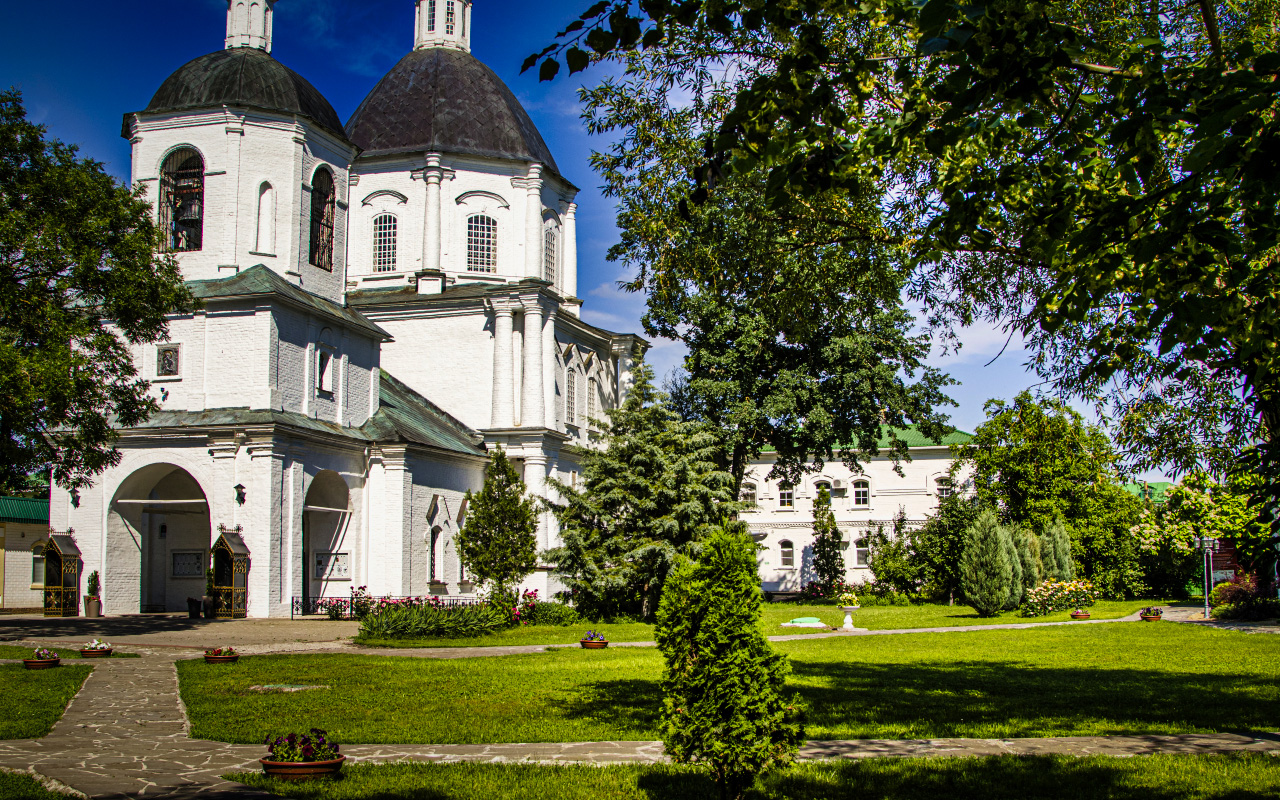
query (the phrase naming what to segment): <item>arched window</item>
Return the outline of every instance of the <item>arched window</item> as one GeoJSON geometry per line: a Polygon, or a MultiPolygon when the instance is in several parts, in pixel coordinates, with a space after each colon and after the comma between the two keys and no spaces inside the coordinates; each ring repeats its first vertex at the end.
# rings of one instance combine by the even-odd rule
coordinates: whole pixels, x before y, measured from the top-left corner
{"type": "Polygon", "coordinates": [[[577,414],[577,377],[574,368],[569,368],[566,374],[565,424],[577,426],[576,412],[577,414]]]}
{"type": "Polygon", "coordinates": [[[794,567],[794,548],[793,543],[789,540],[782,540],[780,543],[780,565],[785,568],[794,567]]]}
{"type": "Polygon", "coordinates": [[[446,0],[445,34],[451,36],[454,34],[456,21],[455,2],[452,0],[446,0]]]}
{"type": "Polygon", "coordinates": [[[256,236],[254,249],[255,253],[267,255],[274,255],[275,249],[275,202],[273,186],[268,182],[263,182],[260,187],[258,205],[256,236]]]}
{"type": "Polygon", "coordinates": [[[336,207],[336,196],[333,173],[327,168],[322,166],[315,173],[312,183],[309,264],[332,272],[333,266],[334,238],[336,207]]]}
{"type": "Polygon", "coordinates": [[[473,272],[491,273],[496,272],[497,236],[497,221],[487,215],[477,214],[467,218],[467,270],[473,272]]]}
{"type": "Polygon", "coordinates": [[[790,508],[794,506],[794,492],[792,484],[787,482],[779,483],[779,507],[786,508],[790,508]]]}
{"type": "Polygon", "coordinates": [[[554,285],[556,281],[556,247],[557,243],[556,238],[556,230],[552,227],[546,228],[544,239],[544,279],[554,285]]]}
{"type": "Polygon", "coordinates": [[[853,504],[856,506],[869,506],[869,498],[870,494],[868,481],[856,481],[853,485],[853,504]]]}
{"type": "Polygon", "coordinates": [[[161,172],[160,209],[160,225],[166,236],[166,249],[171,252],[189,252],[202,250],[204,199],[204,162],[199,153],[191,148],[182,148],[170,154],[164,161],[161,172]]]}
{"type": "Polygon", "coordinates": [[[597,405],[598,385],[597,380],[593,378],[588,381],[586,406],[587,410],[587,426],[594,428],[595,426],[593,421],[598,414],[597,405]]]}
{"type": "Polygon", "coordinates": [[[824,489],[830,497],[832,490],[832,484],[828,481],[820,481],[815,484],[815,499],[824,489]]]}
{"type": "Polygon", "coordinates": [[[757,488],[755,483],[743,482],[740,492],[740,502],[753,504],[756,502],[757,488]]]}
{"type": "Polygon", "coordinates": [[[427,32],[435,32],[436,28],[436,0],[429,0],[427,7],[427,32]]]}
{"type": "Polygon", "coordinates": [[[936,480],[936,493],[940,501],[952,496],[954,492],[954,488],[950,477],[941,477],[936,480]]]}
{"type": "Polygon", "coordinates": [[[373,264],[375,272],[393,272],[396,268],[397,244],[397,220],[392,214],[380,214],[373,221],[373,264]]]}
{"type": "Polygon", "coordinates": [[[860,538],[855,540],[854,544],[855,550],[855,566],[860,567],[866,567],[869,563],[869,542],[867,538],[860,538]]]}
{"type": "Polygon", "coordinates": [[[43,540],[35,543],[32,547],[32,565],[31,588],[42,588],[45,582],[45,559],[44,552],[46,544],[43,540]]]}

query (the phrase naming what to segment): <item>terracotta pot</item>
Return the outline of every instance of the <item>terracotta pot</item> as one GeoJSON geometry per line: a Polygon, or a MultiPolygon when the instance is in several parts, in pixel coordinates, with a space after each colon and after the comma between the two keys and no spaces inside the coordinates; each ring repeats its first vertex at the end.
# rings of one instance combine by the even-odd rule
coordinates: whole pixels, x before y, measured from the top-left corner
{"type": "Polygon", "coordinates": [[[607,647],[609,642],[606,640],[603,641],[597,640],[590,641],[586,640],[580,640],[580,644],[583,649],[603,649],[607,647]]]}
{"type": "Polygon", "coordinates": [[[264,772],[266,776],[288,781],[299,781],[335,777],[340,771],[347,756],[340,756],[336,759],[326,761],[306,762],[278,762],[260,759],[264,772]]]}
{"type": "Polygon", "coordinates": [[[210,655],[206,654],[204,657],[205,663],[234,663],[239,659],[239,654],[231,655],[210,655]]]}
{"type": "Polygon", "coordinates": [[[80,657],[86,659],[101,658],[109,658],[114,650],[112,649],[80,649],[80,657]]]}
{"type": "Polygon", "coordinates": [[[1073,611],[1070,615],[1072,619],[1077,620],[1085,620],[1090,619],[1090,613],[1088,612],[1078,613],[1073,611]]]}
{"type": "Polygon", "coordinates": [[[60,658],[52,659],[24,659],[23,662],[26,669],[31,670],[39,670],[50,669],[59,666],[60,662],[60,658]]]}
{"type": "Polygon", "coordinates": [[[1162,615],[1150,615],[1144,614],[1140,616],[1142,620],[1148,622],[1157,622],[1162,619],[1162,615]]]}

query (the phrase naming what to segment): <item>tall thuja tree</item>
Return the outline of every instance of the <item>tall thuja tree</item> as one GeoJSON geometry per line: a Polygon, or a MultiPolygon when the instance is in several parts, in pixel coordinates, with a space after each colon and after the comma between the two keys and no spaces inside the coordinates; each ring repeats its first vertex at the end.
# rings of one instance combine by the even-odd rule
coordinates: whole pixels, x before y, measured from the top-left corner
{"type": "Polygon", "coordinates": [[[961,586],[967,602],[983,617],[996,616],[1007,604],[1013,589],[1013,568],[1009,554],[1010,550],[1006,532],[993,511],[987,510],[981,513],[966,532],[965,545],[960,565],[961,586]]]}
{"type": "Polygon", "coordinates": [[[955,494],[942,501],[936,514],[930,517],[914,534],[914,554],[920,565],[924,591],[935,598],[945,599],[952,605],[958,595],[962,594],[960,569],[967,531],[982,510],[976,499],[966,495],[955,494]]]}
{"type": "Polygon", "coordinates": [[[720,443],[705,424],[684,422],[668,406],[667,397],[654,390],[652,370],[645,364],[636,369],[634,385],[622,407],[606,412],[610,421],[603,448],[581,451],[583,486],[579,489],[551,480],[563,500],[549,504],[560,522],[562,545],[546,553],[576,606],[586,614],[599,617],[622,613],[651,617],[658,606],[667,575],[680,554],[693,555],[703,534],[728,517],[737,507],[731,476],[717,465],[720,443]]]}
{"type": "Polygon", "coordinates": [[[655,637],[665,661],[661,685],[664,694],[661,726],[666,753],[677,763],[696,763],[710,770],[722,800],[739,800],[761,772],[790,763],[803,739],[802,707],[798,696],[784,697],[786,678],[791,669],[785,656],[773,650],[759,626],[762,599],[757,562],[757,548],[741,523],[731,523],[708,534],[697,562],[683,558],[672,572],[660,606],[655,637]]]}
{"type": "Polygon", "coordinates": [[[1016,609],[1021,603],[1023,595],[1023,565],[1014,538],[1014,528],[1006,525],[1000,525],[999,530],[1001,545],[1010,568],[1010,582],[1009,595],[1004,608],[1008,610],[1016,609]]]}
{"type": "Polygon", "coordinates": [[[30,475],[42,473],[68,489],[85,487],[103,470],[119,463],[115,430],[139,424],[158,408],[147,382],[139,377],[132,353],[135,346],[168,339],[168,315],[189,312],[198,304],[183,282],[174,258],[159,254],[163,239],[141,190],[120,185],[97,162],[79,157],[75,147],[45,137],[45,129],[28,121],[18,92],[0,92],[0,493],[18,493],[30,487],[30,475]]]}
{"type": "Polygon", "coordinates": [[[823,589],[824,596],[831,597],[837,584],[845,580],[846,571],[843,553],[841,549],[842,535],[832,511],[830,494],[826,487],[821,487],[813,505],[814,522],[813,567],[817,582],[823,589]]]}
{"type": "Polygon", "coordinates": [[[1039,543],[1036,537],[1024,527],[1016,525],[1010,528],[1009,533],[1015,551],[1017,555],[1020,568],[1020,594],[1017,605],[1021,605],[1026,596],[1026,592],[1038,586],[1041,581],[1041,574],[1042,570],[1039,543]]]}
{"type": "Polygon", "coordinates": [[[1060,519],[1055,519],[1040,537],[1042,557],[1046,580],[1063,581],[1073,581],[1075,573],[1071,552],[1071,541],[1064,522],[1060,519]]]}
{"type": "Polygon", "coordinates": [[[493,452],[482,489],[478,494],[467,492],[468,512],[463,528],[456,537],[456,544],[462,564],[480,580],[490,583],[496,596],[508,596],[536,566],[537,501],[526,495],[526,487],[503,450],[499,448],[493,452]]]}

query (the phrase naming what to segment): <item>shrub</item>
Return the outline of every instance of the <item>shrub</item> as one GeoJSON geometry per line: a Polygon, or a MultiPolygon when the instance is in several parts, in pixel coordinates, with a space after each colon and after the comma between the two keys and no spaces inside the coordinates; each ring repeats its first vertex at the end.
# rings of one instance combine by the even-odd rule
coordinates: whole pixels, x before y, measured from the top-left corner
{"type": "Polygon", "coordinates": [[[1246,601],[1237,603],[1229,603],[1213,607],[1210,614],[1213,619],[1228,620],[1253,620],[1274,618],[1280,616],[1280,600],[1273,598],[1255,598],[1246,601]]]}
{"type": "Polygon", "coordinates": [[[581,616],[573,607],[557,602],[539,602],[532,608],[532,624],[547,626],[568,626],[575,625],[581,622],[581,616]]]}
{"type": "Polygon", "coordinates": [[[420,604],[386,605],[367,614],[361,622],[360,637],[379,639],[405,639],[438,637],[461,638],[488,634],[507,626],[511,617],[493,606],[486,604],[447,606],[432,602],[420,604]]]}
{"type": "Polygon", "coordinates": [[[889,583],[878,580],[872,580],[859,585],[857,589],[862,606],[906,606],[912,603],[911,597],[905,593],[897,590],[889,583]]]}
{"type": "Polygon", "coordinates": [[[813,570],[819,584],[828,587],[844,582],[845,570],[845,562],[841,547],[842,535],[831,509],[830,494],[824,486],[813,503],[814,523],[813,570]]]}
{"type": "Polygon", "coordinates": [[[1004,605],[1005,610],[1017,609],[1021,605],[1024,594],[1024,585],[1023,564],[1015,540],[1016,526],[1011,526],[1000,525],[999,530],[1000,542],[1010,566],[1011,577],[1008,598],[1004,605]]]}
{"type": "MultiPolygon", "coordinates": [[[[811,581],[802,588],[799,599],[804,603],[821,605],[836,604],[838,596],[846,591],[851,591],[854,587],[843,580],[837,580],[829,585],[825,585],[817,581],[811,581]]],[[[865,589],[865,585],[859,587],[859,589],[865,589]]]]}
{"type": "Polygon", "coordinates": [[[1238,573],[1230,579],[1215,586],[1210,593],[1209,604],[1214,607],[1222,605],[1237,605],[1254,600],[1258,595],[1256,578],[1250,573],[1238,573]]]}
{"type": "Polygon", "coordinates": [[[1043,616],[1054,612],[1088,607],[1094,605],[1101,596],[1089,580],[1078,581],[1046,581],[1039,586],[1028,591],[1021,610],[1022,615],[1028,617],[1043,616]]]}
{"type": "Polygon", "coordinates": [[[961,561],[961,581],[966,600],[982,617],[996,616],[1008,601],[1013,590],[1013,573],[1009,553],[1012,549],[1007,532],[998,522],[994,512],[988,509],[982,512],[966,532],[966,542],[961,561]]]}

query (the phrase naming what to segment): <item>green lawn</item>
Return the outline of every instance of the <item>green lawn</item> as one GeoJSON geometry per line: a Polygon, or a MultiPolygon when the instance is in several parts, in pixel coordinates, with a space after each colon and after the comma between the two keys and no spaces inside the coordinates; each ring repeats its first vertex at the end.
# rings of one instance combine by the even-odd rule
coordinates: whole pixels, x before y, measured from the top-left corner
{"type": "MultiPolygon", "coordinates": [[[[814,739],[1044,736],[1275,730],[1280,710],[1280,637],[1254,636],[1170,623],[1124,624],[801,640],[775,645],[792,659],[794,687],[810,705],[808,736],[814,739]]],[[[185,660],[177,665],[195,737],[256,744],[267,735],[318,727],[327,729],[337,741],[351,743],[478,743],[655,739],[662,655],[654,649],[629,648],[603,651],[566,650],[495,658],[441,660],[332,654],[245,657],[232,667],[185,660]],[[247,690],[252,684],[285,683],[329,685],[330,689],[291,694],[260,695],[247,690]]]]}
{"type": "Polygon", "coordinates": [[[26,774],[9,772],[0,770],[0,800],[68,800],[69,795],[53,792],[46,789],[30,775],[26,774]]]}
{"type": "MultiPolygon", "coordinates": [[[[747,796],[753,800],[869,800],[876,797],[902,800],[1163,800],[1259,800],[1280,794],[1280,759],[1251,754],[1235,756],[1154,756],[1139,758],[997,757],[809,762],[766,776],[747,796]]],[[[458,764],[404,763],[374,766],[352,765],[344,768],[345,776],[337,780],[288,783],[264,779],[259,772],[232,774],[225,777],[298,800],[506,800],[512,798],[571,800],[705,800],[718,794],[708,778],[690,769],[667,766],[547,766],[504,764],[458,764]]]]}
{"type": "Polygon", "coordinates": [[[0,739],[17,739],[36,738],[46,735],[61,716],[91,671],[88,665],[62,666],[52,669],[35,671],[27,670],[20,664],[0,664],[0,739]]]}
{"type": "MultiPolygon", "coordinates": [[[[356,639],[357,643],[371,647],[450,647],[570,644],[578,641],[588,629],[602,631],[613,642],[653,641],[653,625],[640,623],[612,624],[602,623],[583,623],[567,627],[531,626],[505,630],[486,636],[452,639],[400,640],[356,639]]],[[[1069,621],[1069,611],[1038,618],[1025,618],[1012,611],[993,618],[980,618],[969,606],[934,604],[909,606],[882,606],[862,608],[854,614],[855,626],[875,630],[903,629],[1016,623],[1069,621]]],[[[799,617],[816,617],[828,625],[837,627],[843,624],[843,614],[838,607],[825,605],[799,605],[787,603],[765,603],[760,627],[768,635],[789,635],[821,633],[826,631],[809,628],[783,628],[780,624],[799,617]]],[[[1102,601],[1090,609],[1094,619],[1112,619],[1126,616],[1155,601],[1102,601]]]]}
{"type": "MultiPolygon", "coordinates": [[[[30,659],[34,657],[34,648],[9,645],[0,645],[0,659],[30,659]]],[[[81,659],[78,647],[73,649],[54,647],[45,649],[51,649],[58,653],[62,659],[81,659]]],[[[137,653],[125,653],[116,651],[109,658],[139,658],[137,653]]]]}

